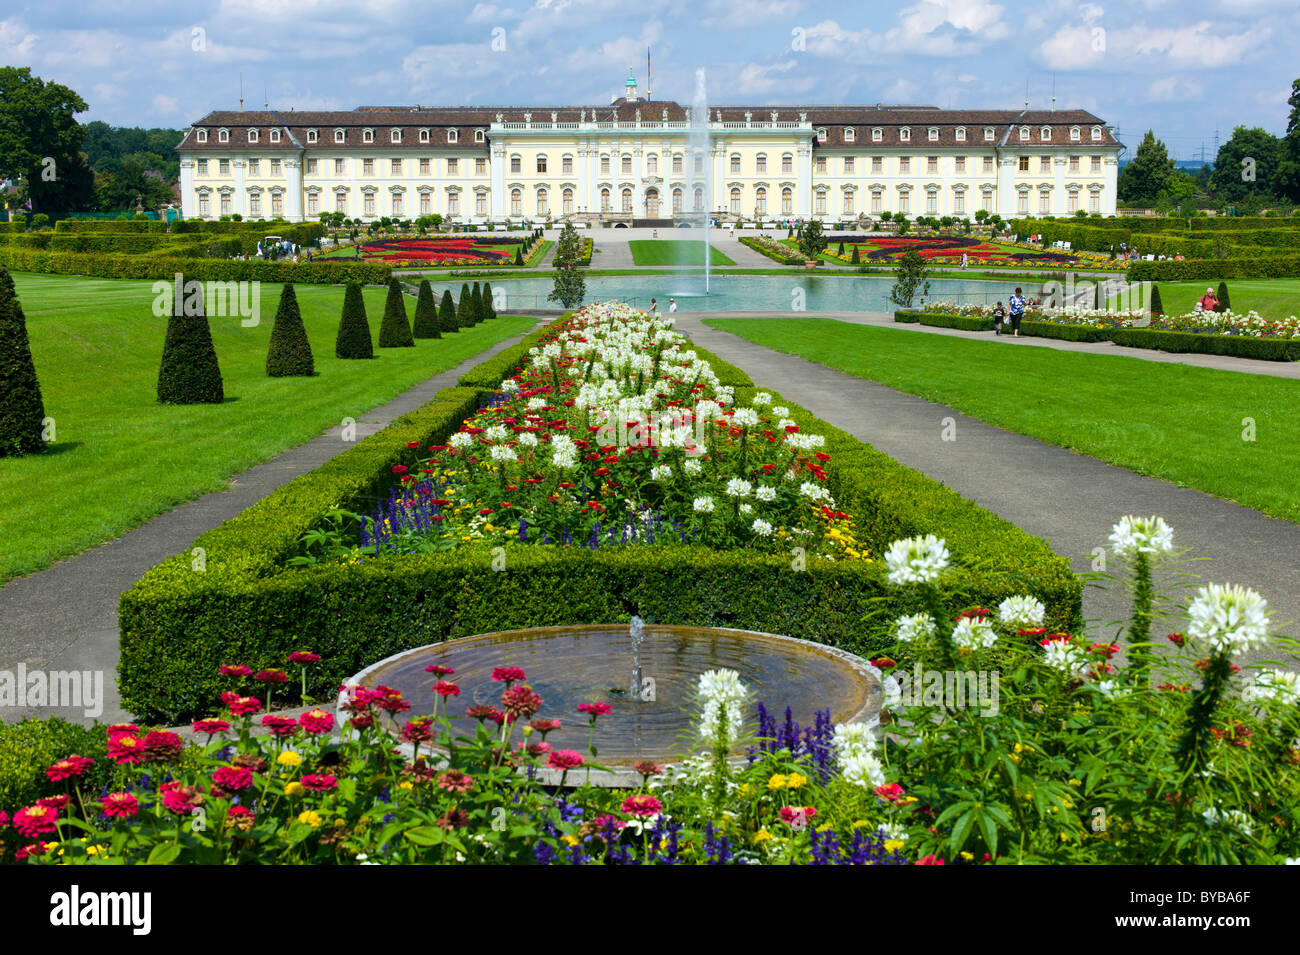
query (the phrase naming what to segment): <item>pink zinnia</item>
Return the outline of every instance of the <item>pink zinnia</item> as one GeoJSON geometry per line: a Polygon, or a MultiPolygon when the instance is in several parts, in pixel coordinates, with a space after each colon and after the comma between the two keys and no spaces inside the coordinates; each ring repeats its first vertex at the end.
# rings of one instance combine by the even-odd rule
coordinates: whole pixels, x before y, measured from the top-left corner
{"type": "Polygon", "coordinates": [[[635,795],[625,799],[620,807],[625,814],[644,818],[658,815],[662,810],[662,804],[657,798],[647,795],[635,795]]]}
{"type": "Polygon", "coordinates": [[[452,675],[456,672],[453,667],[440,664],[431,664],[425,668],[426,672],[441,677],[452,675]]]}
{"type": "Polygon", "coordinates": [[[298,731],[298,722],[292,718],[267,714],[262,719],[262,725],[267,728],[277,737],[283,738],[292,736],[298,731]]]}
{"type": "Polygon", "coordinates": [[[780,817],[787,824],[792,826],[805,824],[817,815],[817,810],[813,807],[783,807],[780,811],[780,817]]]}
{"type": "Polygon", "coordinates": [[[548,767],[564,771],[580,767],[586,759],[580,754],[571,750],[561,750],[549,753],[548,767]]]}
{"type": "Polygon", "coordinates": [[[220,668],[220,675],[229,676],[249,676],[253,672],[249,666],[241,664],[236,665],[222,665],[220,668]]]}
{"type": "Polygon", "coordinates": [[[304,729],[311,735],[318,735],[329,733],[334,725],[334,716],[330,713],[317,708],[300,715],[299,722],[304,729]]]}
{"type": "Polygon", "coordinates": [[[458,769],[451,769],[439,776],[437,783],[438,787],[448,792],[467,793],[473,788],[474,782],[472,777],[458,769]]]}
{"type": "Polygon", "coordinates": [[[321,658],[320,655],[313,652],[301,651],[295,651],[289,655],[288,660],[293,663],[308,664],[319,662],[321,658]]]}
{"type": "Polygon", "coordinates": [[[374,705],[380,709],[393,713],[409,710],[411,706],[410,702],[403,698],[399,692],[386,687],[380,687],[381,695],[371,699],[374,705]]]}
{"type": "Polygon", "coordinates": [[[261,683],[283,683],[288,682],[289,678],[288,674],[284,671],[277,668],[269,668],[260,671],[253,676],[254,681],[261,683]]]}
{"type": "Polygon", "coordinates": [[[492,678],[494,681],[512,683],[526,679],[526,674],[524,670],[517,666],[503,666],[494,668],[492,672],[492,678]]]}
{"type": "Polygon", "coordinates": [[[151,731],[144,738],[145,762],[168,762],[178,760],[184,747],[183,740],[176,733],[168,731],[151,731]]]}
{"type": "Polygon", "coordinates": [[[244,767],[220,767],[213,774],[213,782],[224,790],[232,792],[242,791],[252,785],[253,779],[251,771],[244,767]]]}
{"type": "Polygon", "coordinates": [[[46,772],[47,778],[53,782],[59,782],[72,777],[81,776],[87,768],[93,765],[93,760],[89,758],[73,755],[58,761],[48,768],[46,772]]]}
{"type": "Polygon", "coordinates": [[[102,812],[106,816],[112,818],[129,818],[137,815],[139,808],[138,800],[133,794],[122,792],[107,794],[101,801],[102,812]]]}
{"type": "Polygon", "coordinates": [[[905,792],[902,786],[896,783],[891,783],[876,787],[875,792],[880,798],[889,802],[896,803],[900,801],[904,796],[905,792]]]}
{"type": "Polygon", "coordinates": [[[65,794],[60,794],[55,796],[40,798],[35,805],[60,812],[66,808],[70,800],[69,796],[65,794]]]}
{"type": "Polygon", "coordinates": [[[214,718],[208,718],[195,721],[192,726],[193,732],[204,734],[210,736],[230,730],[230,724],[225,720],[214,718]]]}
{"type": "Polygon", "coordinates": [[[508,687],[502,694],[501,703],[507,715],[513,718],[531,718],[541,707],[543,702],[540,696],[534,692],[528,684],[520,684],[508,687]]]}
{"type": "Polygon", "coordinates": [[[120,765],[129,765],[138,764],[143,761],[145,753],[143,741],[137,737],[124,733],[110,738],[107,747],[108,756],[120,765]]]}
{"type": "Polygon", "coordinates": [[[430,741],[433,737],[433,728],[429,719],[422,717],[407,722],[403,728],[400,735],[404,741],[416,743],[430,741]]]}
{"type": "Polygon", "coordinates": [[[561,727],[561,721],[554,719],[533,719],[529,725],[536,731],[541,733],[544,738],[547,733],[557,730],[561,727]]]}
{"type": "Polygon", "coordinates": [[[163,804],[166,809],[174,814],[181,815],[190,813],[193,808],[201,804],[203,800],[202,794],[194,787],[181,785],[178,781],[173,780],[162,784],[159,788],[163,804]]]}
{"type": "Polygon", "coordinates": [[[446,681],[440,681],[432,688],[436,693],[444,698],[454,696],[459,696],[461,691],[459,686],[454,683],[446,681]]]}
{"type": "Polygon", "coordinates": [[[113,724],[107,728],[106,733],[109,739],[115,736],[127,734],[132,735],[138,735],[139,731],[139,727],[135,724],[113,724]]]}
{"type": "Polygon", "coordinates": [[[302,785],[308,790],[324,792],[335,789],[337,784],[337,779],[334,775],[316,774],[310,774],[302,776],[301,781],[302,785]]]}
{"type": "Polygon", "coordinates": [[[603,702],[593,702],[589,703],[579,704],[577,708],[579,712],[587,713],[591,717],[593,722],[597,716],[609,714],[612,710],[611,706],[607,703],[603,702]]]}
{"type": "Polygon", "coordinates": [[[241,716],[254,714],[262,708],[261,702],[253,697],[244,696],[231,692],[221,694],[224,702],[234,716],[241,716]]]}

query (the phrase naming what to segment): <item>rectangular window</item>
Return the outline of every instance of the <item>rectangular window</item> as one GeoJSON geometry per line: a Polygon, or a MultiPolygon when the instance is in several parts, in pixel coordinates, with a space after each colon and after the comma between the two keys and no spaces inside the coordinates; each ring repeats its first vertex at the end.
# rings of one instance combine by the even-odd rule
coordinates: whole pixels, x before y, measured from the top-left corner
{"type": "Polygon", "coordinates": [[[452,216],[459,215],[459,193],[452,192],[448,194],[447,200],[448,214],[452,216]]]}
{"type": "Polygon", "coordinates": [[[485,175],[487,168],[486,163],[486,159],[482,158],[476,158],[475,163],[475,175],[485,175]]]}
{"type": "Polygon", "coordinates": [[[486,215],[487,211],[487,198],[485,193],[477,193],[475,199],[475,214],[481,216],[486,215]]]}
{"type": "Polygon", "coordinates": [[[927,173],[933,174],[938,173],[939,162],[938,157],[932,157],[927,157],[927,173]]]}
{"type": "Polygon", "coordinates": [[[220,215],[231,215],[231,199],[229,193],[223,193],[220,198],[220,215]]]}
{"type": "Polygon", "coordinates": [[[309,158],[307,161],[307,175],[314,175],[318,173],[318,166],[319,160],[316,158],[309,158]]]}
{"type": "Polygon", "coordinates": [[[431,160],[428,158],[420,158],[418,168],[420,175],[429,175],[431,172],[431,160]]]}
{"type": "Polygon", "coordinates": [[[402,161],[399,157],[391,160],[390,167],[390,173],[394,176],[400,176],[402,172],[402,161]]]}
{"type": "Polygon", "coordinates": [[[1030,160],[1028,156],[1019,156],[1018,169],[1021,172],[1029,172],[1029,164],[1030,160]]]}
{"type": "Polygon", "coordinates": [[[539,174],[543,174],[547,172],[547,157],[544,155],[538,155],[536,158],[536,172],[539,174]]]}
{"type": "Polygon", "coordinates": [[[741,171],[741,158],[738,154],[730,156],[730,172],[733,174],[739,174],[741,171]]]}
{"type": "Polygon", "coordinates": [[[899,174],[910,174],[910,157],[900,157],[899,162],[899,174]]]}
{"type": "Polygon", "coordinates": [[[429,193],[421,193],[419,199],[419,214],[422,216],[431,214],[431,197],[429,193]]]}
{"type": "Polygon", "coordinates": [[[562,159],[562,174],[573,174],[574,162],[572,156],[564,156],[562,159]]]}
{"type": "Polygon", "coordinates": [[[873,190],[871,194],[871,212],[876,215],[882,211],[882,192],[878,190],[873,190]]]}
{"type": "Polygon", "coordinates": [[[1089,197],[1089,212],[1100,212],[1100,193],[1096,191],[1091,191],[1089,197]]]}
{"type": "Polygon", "coordinates": [[[872,174],[881,174],[883,171],[883,157],[877,156],[872,157],[871,170],[872,174]]]}
{"type": "Polygon", "coordinates": [[[928,191],[927,194],[926,206],[927,214],[932,214],[938,212],[937,203],[937,193],[934,191],[928,191]]]}
{"type": "Polygon", "coordinates": [[[854,174],[854,157],[844,157],[844,175],[850,175],[854,174]]]}
{"type": "Polygon", "coordinates": [[[992,157],[983,157],[982,170],[985,173],[994,173],[994,162],[992,157]]]}
{"type": "Polygon", "coordinates": [[[1073,213],[1079,209],[1079,194],[1077,190],[1071,190],[1068,192],[1067,211],[1073,213]]]}
{"type": "Polygon", "coordinates": [[[611,170],[610,157],[608,156],[601,156],[600,161],[600,171],[602,175],[609,175],[611,170]]]}
{"type": "Polygon", "coordinates": [[[851,192],[845,192],[843,195],[843,211],[845,215],[854,215],[854,194],[851,192]]]}
{"type": "Polygon", "coordinates": [[[784,155],[782,159],[782,172],[788,174],[793,172],[793,156],[789,155],[784,155]]]}
{"type": "Polygon", "coordinates": [[[981,194],[981,208],[987,211],[992,211],[992,206],[993,194],[991,190],[983,190],[981,194]]]}
{"type": "Polygon", "coordinates": [[[792,196],[789,190],[783,190],[781,202],[781,210],[782,214],[787,215],[791,214],[793,210],[792,201],[792,196]]]}
{"type": "Polygon", "coordinates": [[[815,213],[824,215],[827,211],[826,196],[825,191],[816,193],[815,204],[815,213]]]}
{"type": "Polygon", "coordinates": [[[197,161],[197,175],[204,176],[208,175],[208,159],[201,159],[197,161]]]}
{"type": "Polygon", "coordinates": [[[955,165],[954,170],[956,174],[964,174],[966,171],[966,161],[965,157],[956,157],[954,161],[955,165]]]}
{"type": "Polygon", "coordinates": [[[337,157],[334,161],[334,174],[337,176],[341,176],[345,174],[346,160],[337,157]]]}
{"type": "Polygon", "coordinates": [[[816,158],[815,169],[818,174],[825,174],[827,171],[827,159],[823,155],[816,158]]]}
{"type": "Polygon", "coordinates": [[[899,198],[899,211],[905,214],[910,213],[910,192],[901,192],[899,198]]]}
{"type": "Polygon", "coordinates": [[[1050,192],[1043,190],[1045,191],[1040,191],[1039,213],[1050,213],[1051,209],[1050,196],[1050,192]]]}
{"type": "Polygon", "coordinates": [[[209,215],[209,198],[208,194],[204,193],[199,195],[198,199],[199,205],[199,216],[205,216],[209,215]]]}
{"type": "Polygon", "coordinates": [[[226,159],[220,159],[218,162],[218,171],[220,175],[226,176],[230,175],[230,160],[226,159]]]}
{"type": "Polygon", "coordinates": [[[400,217],[403,211],[402,195],[399,193],[393,193],[391,203],[392,215],[400,217]]]}
{"type": "Polygon", "coordinates": [[[447,176],[457,176],[459,173],[459,162],[458,158],[449,158],[447,161],[447,176]]]}
{"type": "Polygon", "coordinates": [[[1071,173],[1078,173],[1080,170],[1080,157],[1076,155],[1069,156],[1069,164],[1068,168],[1071,173]]]}
{"type": "Polygon", "coordinates": [[[281,193],[273,193],[271,199],[271,212],[273,217],[279,217],[283,215],[283,202],[281,193]]]}
{"type": "Polygon", "coordinates": [[[364,209],[364,214],[367,216],[375,216],[375,198],[373,193],[366,193],[364,197],[364,201],[363,205],[364,209]]]}
{"type": "Polygon", "coordinates": [[[374,174],[374,159],[369,158],[363,159],[362,164],[363,168],[362,171],[363,175],[369,176],[374,174]]]}
{"type": "Polygon", "coordinates": [[[517,174],[521,173],[521,157],[516,156],[512,156],[510,162],[510,173],[517,174]]]}
{"type": "Polygon", "coordinates": [[[335,211],[346,212],[347,208],[346,194],[342,192],[339,192],[335,194],[336,196],[335,211]]]}
{"type": "Polygon", "coordinates": [[[1090,172],[1101,172],[1102,162],[1102,156],[1092,156],[1090,159],[1090,172]]]}
{"type": "Polygon", "coordinates": [[[623,155],[621,162],[621,173],[624,175],[632,175],[632,157],[629,155],[623,155]]]}
{"type": "Polygon", "coordinates": [[[965,215],[965,192],[958,192],[954,194],[954,214],[959,215],[965,215]]]}
{"type": "Polygon", "coordinates": [[[683,174],[683,158],[679,153],[672,156],[672,170],[673,174],[683,174]]]}
{"type": "Polygon", "coordinates": [[[260,176],[260,159],[250,159],[248,162],[248,174],[251,176],[260,176]]]}
{"type": "Polygon", "coordinates": [[[1040,172],[1046,173],[1051,171],[1051,157],[1046,155],[1040,157],[1040,172]]]}
{"type": "Polygon", "coordinates": [[[273,176],[280,176],[281,174],[282,161],[279,159],[271,159],[270,164],[270,174],[273,176]]]}
{"type": "Polygon", "coordinates": [[[756,158],[756,174],[764,174],[767,172],[766,157],[761,155],[756,158]]]}
{"type": "Polygon", "coordinates": [[[1029,211],[1029,196],[1028,192],[1021,192],[1018,194],[1017,205],[1017,212],[1023,215],[1027,215],[1029,211]]]}

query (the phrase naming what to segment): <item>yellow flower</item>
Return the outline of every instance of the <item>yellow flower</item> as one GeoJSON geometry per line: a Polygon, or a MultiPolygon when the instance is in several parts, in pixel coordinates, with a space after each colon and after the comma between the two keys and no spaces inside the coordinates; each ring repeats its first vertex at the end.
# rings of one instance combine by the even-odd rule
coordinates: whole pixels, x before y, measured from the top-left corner
{"type": "Polygon", "coordinates": [[[399,789],[404,790],[409,790],[413,788],[413,783],[409,780],[404,780],[399,783],[399,789]]]}
{"type": "Polygon", "coordinates": [[[305,792],[305,788],[300,782],[294,781],[286,785],[285,790],[285,795],[292,798],[296,798],[302,796],[305,792]]]}
{"type": "Polygon", "coordinates": [[[297,818],[298,822],[302,823],[309,826],[314,829],[319,827],[322,823],[322,818],[320,814],[312,810],[306,810],[299,814],[297,818]]]}
{"type": "Polygon", "coordinates": [[[738,795],[742,797],[750,796],[751,788],[749,783],[741,783],[738,788],[738,795]]]}
{"type": "Polygon", "coordinates": [[[896,852],[902,849],[905,844],[905,840],[892,839],[884,841],[884,847],[887,852],[896,852]]]}
{"type": "Polygon", "coordinates": [[[964,860],[968,862],[973,860],[974,858],[973,854],[967,851],[960,852],[960,857],[964,860]]]}
{"type": "Polygon", "coordinates": [[[301,755],[296,752],[289,750],[284,750],[277,758],[277,763],[282,766],[287,767],[296,767],[300,765],[302,761],[301,755]]]}
{"type": "Polygon", "coordinates": [[[786,785],[788,789],[797,789],[808,782],[808,777],[796,772],[792,772],[787,778],[786,785]]]}
{"type": "Polygon", "coordinates": [[[1016,743],[1014,749],[1014,751],[1018,754],[1022,752],[1035,752],[1034,748],[1028,744],[1016,743]]]}
{"type": "Polygon", "coordinates": [[[760,845],[772,839],[771,833],[765,828],[758,831],[755,835],[753,841],[754,845],[760,845]]]}
{"type": "Polygon", "coordinates": [[[787,781],[787,777],[781,774],[775,774],[768,780],[768,789],[774,791],[779,790],[786,787],[787,781]]]}
{"type": "Polygon", "coordinates": [[[99,845],[92,845],[87,845],[86,849],[87,855],[92,856],[98,855],[105,851],[104,847],[99,845]]]}
{"type": "Polygon", "coordinates": [[[571,846],[575,846],[579,844],[579,841],[577,837],[571,834],[565,834],[561,836],[561,841],[566,845],[571,846]]]}

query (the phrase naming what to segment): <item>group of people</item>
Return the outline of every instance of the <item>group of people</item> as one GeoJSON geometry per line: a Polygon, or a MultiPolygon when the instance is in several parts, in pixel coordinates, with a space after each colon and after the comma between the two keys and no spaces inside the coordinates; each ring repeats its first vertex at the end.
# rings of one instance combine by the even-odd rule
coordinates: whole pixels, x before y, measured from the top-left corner
{"type": "MultiPolygon", "coordinates": [[[[652,298],[648,312],[651,314],[658,314],[658,309],[657,300],[652,298]]],[[[678,309],[674,298],[670,297],[669,301],[668,310],[669,313],[676,313],[678,309]]]]}
{"type": "Polygon", "coordinates": [[[1017,287],[1008,300],[1005,309],[1002,301],[998,301],[993,311],[995,334],[1001,336],[1004,326],[1009,323],[1014,337],[1019,337],[1020,328],[1027,302],[1020,287],[1017,287]]]}

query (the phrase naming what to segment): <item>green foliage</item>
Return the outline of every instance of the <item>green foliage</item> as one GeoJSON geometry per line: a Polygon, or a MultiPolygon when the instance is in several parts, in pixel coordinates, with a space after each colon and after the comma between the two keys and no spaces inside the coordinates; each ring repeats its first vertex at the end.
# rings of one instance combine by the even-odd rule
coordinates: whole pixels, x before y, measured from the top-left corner
{"type": "Polygon", "coordinates": [[[397,347],[414,347],[414,341],[405,306],[404,295],[401,283],[395,277],[389,281],[387,298],[377,344],[380,348],[397,347]]]}
{"type": "Polygon", "coordinates": [[[30,348],[25,319],[12,278],[6,269],[0,268],[0,457],[25,455],[43,451],[46,446],[43,436],[45,413],[41,391],[30,348]]]}
{"type": "Polygon", "coordinates": [[[430,338],[435,339],[441,338],[439,318],[437,305],[434,300],[432,289],[429,281],[425,279],[420,282],[412,330],[414,338],[426,339],[430,338]]]}
{"type": "MultiPolygon", "coordinates": [[[[1164,315],[1164,310],[1160,295],[1159,289],[1157,285],[1152,286],[1149,310],[1153,315],[1164,315]]],[[[1098,296],[1100,296],[1100,285],[1098,288],[1098,296]]]]}
{"type": "Polygon", "coordinates": [[[313,355],[303,322],[293,285],[289,283],[283,287],[271,333],[266,365],[267,375],[273,377],[296,376],[311,376],[315,374],[313,355]]]}
{"type": "Polygon", "coordinates": [[[548,296],[548,300],[558,302],[566,309],[575,308],[581,304],[586,295],[585,278],[578,269],[584,250],[584,244],[571,221],[565,225],[560,237],[554,261],[555,274],[553,290],[548,296]]]}
{"type": "Polygon", "coordinates": [[[797,242],[800,250],[807,258],[816,260],[826,248],[828,244],[819,219],[812,218],[799,227],[797,234],[797,242]]]}
{"type": "Polygon", "coordinates": [[[0,244],[0,265],[15,271],[87,276],[105,278],[171,280],[177,272],[184,274],[187,280],[290,282],[298,284],[339,284],[355,281],[365,284],[387,283],[392,273],[391,266],[321,260],[294,265],[290,260],[267,261],[244,261],[190,257],[83,253],[21,249],[0,244]]]}
{"type": "Polygon", "coordinates": [[[1225,281],[1220,281],[1216,297],[1218,303],[1215,310],[1222,313],[1230,310],[1230,303],[1228,287],[1225,281]]]}
{"type": "Polygon", "coordinates": [[[783,265],[801,265],[805,260],[804,256],[789,246],[766,243],[755,237],[747,236],[741,236],[738,241],[753,250],[783,265]]]}
{"type": "Polygon", "coordinates": [[[444,291],[439,308],[438,320],[440,331],[444,333],[453,333],[459,331],[459,326],[454,303],[449,289],[444,291]]]}
{"type": "Polygon", "coordinates": [[[220,403],[224,400],[223,382],[206,314],[206,307],[199,296],[197,302],[199,315],[175,314],[190,311],[191,304],[188,294],[183,300],[178,296],[169,317],[157,385],[157,401],[168,404],[220,403]]]}
{"type": "MultiPolygon", "coordinates": [[[[57,717],[44,720],[28,718],[16,723],[0,723],[0,804],[12,814],[17,809],[34,804],[39,799],[66,793],[68,784],[64,782],[53,783],[46,776],[46,768],[73,754],[96,760],[96,765],[77,781],[83,793],[97,797],[101,788],[113,778],[112,766],[106,759],[106,737],[102,726],[82,727],[57,717]]],[[[10,829],[3,832],[12,837],[17,835],[10,829]]]]}
{"type": "Polygon", "coordinates": [[[18,184],[16,198],[18,205],[30,200],[34,209],[61,212],[93,209],[93,175],[81,153],[86,130],[76,121],[76,114],[84,112],[90,107],[77,93],[67,87],[33,76],[30,68],[2,66],[0,70],[0,181],[9,179],[18,184]]]}
{"type": "Polygon", "coordinates": [[[1116,344],[1132,347],[1157,349],[1165,352],[1212,354],[1275,361],[1300,361],[1300,339],[1258,338],[1241,335],[1208,334],[1147,329],[1115,329],[1111,337],[1116,344]]]}
{"type": "Polygon", "coordinates": [[[473,310],[472,296],[468,282],[463,284],[457,303],[456,321],[459,328],[470,328],[475,322],[475,316],[473,310]]]}
{"type": "Polygon", "coordinates": [[[1134,262],[1128,267],[1127,274],[1130,281],[1167,281],[1263,278],[1300,277],[1300,254],[1282,255],[1256,255],[1247,258],[1149,261],[1134,262]]]}
{"type": "Polygon", "coordinates": [[[906,309],[911,307],[918,292],[923,297],[928,294],[930,285],[928,280],[929,268],[928,261],[914,249],[909,249],[900,256],[895,271],[896,280],[891,290],[890,301],[906,309]]]}
{"type": "Polygon", "coordinates": [[[1147,130],[1133,158],[1120,172],[1117,183],[1117,194],[1120,201],[1133,201],[1154,204],[1159,194],[1164,190],[1175,173],[1174,161],[1169,158],[1167,148],[1163,142],[1155,138],[1153,131],[1147,130]]]}
{"type": "Polygon", "coordinates": [[[1252,196],[1262,198],[1275,195],[1274,178],[1278,169],[1281,150],[1281,140],[1263,128],[1239,126],[1234,129],[1231,137],[1218,150],[1209,184],[1217,201],[1239,205],[1252,196]]]}
{"type": "Polygon", "coordinates": [[[917,323],[928,326],[949,328],[970,331],[993,331],[995,326],[992,318],[975,315],[950,315],[939,313],[901,310],[894,313],[895,322],[904,323],[917,323]]]}
{"type": "Polygon", "coordinates": [[[471,288],[471,312],[473,316],[473,323],[478,324],[486,318],[486,314],[483,307],[481,285],[476,281],[471,288]]]}
{"type": "Polygon", "coordinates": [[[482,298],[482,312],[485,319],[495,319],[497,316],[494,303],[493,295],[490,283],[484,283],[482,298]]]}
{"type": "Polygon", "coordinates": [[[856,265],[861,264],[860,245],[854,244],[851,260],[851,264],[856,265]]]}
{"type": "Polygon", "coordinates": [[[1095,342],[1112,340],[1114,330],[1110,328],[1085,325],[1073,325],[1031,320],[1022,320],[1020,331],[1022,336],[1040,337],[1079,342],[1095,342]]]}
{"type": "Polygon", "coordinates": [[[345,293],[340,324],[336,341],[336,357],[343,359],[369,359],[374,357],[373,346],[360,284],[353,282],[348,284],[345,293]]]}

